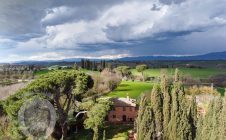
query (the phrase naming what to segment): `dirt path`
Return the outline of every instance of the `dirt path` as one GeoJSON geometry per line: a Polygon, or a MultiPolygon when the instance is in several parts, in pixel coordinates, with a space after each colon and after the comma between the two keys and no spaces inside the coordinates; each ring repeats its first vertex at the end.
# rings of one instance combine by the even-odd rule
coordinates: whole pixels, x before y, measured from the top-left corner
{"type": "Polygon", "coordinates": [[[0,100],[4,100],[8,98],[10,95],[14,94],[19,90],[25,87],[29,82],[25,83],[21,83],[15,84],[8,86],[0,86],[0,100]]]}

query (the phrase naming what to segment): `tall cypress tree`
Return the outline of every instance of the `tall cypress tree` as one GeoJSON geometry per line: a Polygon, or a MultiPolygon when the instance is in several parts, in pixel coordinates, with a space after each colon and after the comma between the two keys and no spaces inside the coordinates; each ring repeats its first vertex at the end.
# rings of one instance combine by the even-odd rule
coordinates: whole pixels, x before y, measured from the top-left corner
{"type": "Polygon", "coordinates": [[[196,135],[196,133],[197,127],[196,129],[197,123],[197,107],[196,98],[194,94],[192,97],[191,104],[189,108],[189,116],[188,114],[189,123],[191,126],[192,139],[195,139],[196,135]]]}
{"type": "Polygon", "coordinates": [[[155,121],[155,128],[157,139],[159,140],[163,139],[162,132],[163,134],[163,112],[162,114],[163,104],[162,95],[158,86],[156,85],[154,85],[151,95],[151,106],[153,109],[155,121]]]}
{"type": "Polygon", "coordinates": [[[211,118],[212,122],[211,120],[212,126],[212,130],[209,132],[211,136],[210,137],[211,140],[219,140],[220,132],[222,130],[217,129],[222,125],[220,121],[221,112],[223,107],[222,105],[222,101],[221,97],[217,97],[214,101],[214,106],[212,120],[211,118]]]}
{"type": "Polygon", "coordinates": [[[168,130],[168,126],[170,121],[171,109],[171,101],[170,90],[168,80],[169,79],[165,76],[167,75],[161,75],[161,91],[163,94],[163,137],[164,139],[168,139],[168,134],[169,134],[168,130]]]}
{"type": "Polygon", "coordinates": [[[169,125],[170,132],[169,139],[172,140],[178,140],[176,139],[182,140],[187,139],[191,139],[191,134],[190,129],[191,131],[191,126],[188,122],[188,119],[186,102],[184,89],[182,85],[182,83],[179,78],[179,71],[177,68],[175,72],[175,77],[173,86],[172,95],[172,102],[171,119],[169,125]]]}
{"type": "Polygon", "coordinates": [[[201,124],[202,123],[202,125],[200,125],[199,124],[198,131],[197,140],[209,140],[211,136],[211,132],[213,128],[212,120],[214,107],[214,101],[211,101],[211,102],[208,107],[208,110],[206,114],[203,119],[203,120],[199,120],[199,123],[201,124]],[[201,121],[202,121],[201,123],[200,121],[201,121]]]}
{"type": "Polygon", "coordinates": [[[140,131],[138,132],[140,132],[137,140],[150,140],[155,139],[155,131],[154,116],[152,108],[150,106],[146,106],[145,109],[143,116],[141,120],[140,127],[139,126],[140,131]]]}
{"type": "Polygon", "coordinates": [[[220,119],[221,125],[219,128],[220,133],[219,136],[220,134],[219,139],[225,140],[226,138],[226,90],[225,88],[224,101],[223,106],[220,119]]]}
{"type": "Polygon", "coordinates": [[[147,98],[145,94],[144,93],[141,97],[139,107],[138,116],[136,120],[136,124],[137,136],[137,140],[142,140],[142,139],[144,135],[144,133],[143,128],[145,124],[142,123],[143,118],[145,111],[145,109],[147,105],[147,98]]]}

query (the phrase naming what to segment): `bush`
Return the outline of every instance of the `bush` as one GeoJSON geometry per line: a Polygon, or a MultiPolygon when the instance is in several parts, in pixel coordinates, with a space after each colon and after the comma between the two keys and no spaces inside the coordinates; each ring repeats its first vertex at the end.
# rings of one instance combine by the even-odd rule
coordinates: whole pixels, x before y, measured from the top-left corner
{"type": "Polygon", "coordinates": [[[102,94],[107,93],[113,90],[120,84],[121,80],[120,76],[119,76],[114,72],[107,68],[108,69],[104,69],[100,74],[97,74],[92,76],[94,80],[94,86],[93,88],[94,92],[99,94],[100,93],[102,94]]]}
{"type": "Polygon", "coordinates": [[[201,87],[195,86],[191,86],[193,87],[189,87],[187,90],[186,88],[187,92],[185,92],[191,95],[194,94],[196,95],[203,94],[220,95],[220,94],[217,90],[212,88],[213,87],[205,86],[199,86],[201,87]]]}

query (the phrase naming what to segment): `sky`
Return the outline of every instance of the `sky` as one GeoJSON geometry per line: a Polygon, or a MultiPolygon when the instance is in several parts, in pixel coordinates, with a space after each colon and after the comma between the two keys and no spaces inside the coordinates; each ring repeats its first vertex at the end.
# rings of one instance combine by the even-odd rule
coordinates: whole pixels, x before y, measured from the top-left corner
{"type": "Polygon", "coordinates": [[[22,60],[56,60],[70,58],[93,58],[110,59],[133,56],[164,55],[195,55],[215,52],[226,51],[226,0],[0,0],[0,62],[10,62],[22,60]]]}

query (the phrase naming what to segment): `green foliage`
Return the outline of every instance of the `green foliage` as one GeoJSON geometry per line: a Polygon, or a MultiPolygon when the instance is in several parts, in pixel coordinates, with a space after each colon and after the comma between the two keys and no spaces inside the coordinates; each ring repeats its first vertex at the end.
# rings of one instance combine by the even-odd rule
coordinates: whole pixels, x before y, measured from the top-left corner
{"type": "MultiPolygon", "coordinates": [[[[11,130],[13,130],[11,134],[10,133],[11,137],[18,137],[18,135],[20,135],[18,128],[18,124],[17,120],[18,112],[20,108],[25,101],[29,99],[34,98],[37,96],[41,98],[47,98],[41,94],[38,93],[48,93],[50,94],[50,98],[48,98],[51,102],[54,101],[54,105],[56,109],[58,116],[58,120],[63,131],[64,130],[63,128],[67,127],[67,125],[68,117],[70,109],[74,104],[73,105],[74,100],[81,100],[81,96],[90,88],[92,87],[92,81],[91,77],[83,73],[76,71],[54,71],[49,73],[48,74],[42,75],[37,79],[31,83],[25,88],[21,90],[17,93],[11,96],[5,101],[4,106],[4,110],[6,111],[8,118],[9,116],[11,127],[12,125],[11,130]]],[[[67,132],[63,132],[63,135],[66,135],[67,132]]]]}
{"type": "Polygon", "coordinates": [[[93,129],[94,133],[93,140],[98,140],[99,136],[99,128],[102,128],[104,124],[104,120],[107,115],[108,111],[109,111],[111,106],[111,102],[108,100],[102,99],[97,102],[99,103],[94,104],[90,109],[87,114],[87,118],[84,123],[86,128],[89,129],[93,129]]]}
{"type": "Polygon", "coordinates": [[[163,96],[161,92],[160,93],[160,88],[156,85],[155,84],[152,90],[151,97],[151,106],[153,110],[154,114],[155,122],[154,120],[155,125],[155,129],[156,135],[155,133],[156,137],[158,135],[159,139],[162,139],[162,135],[160,135],[158,134],[162,134],[163,130],[163,96]]]}
{"type": "Polygon", "coordinates": [[[192,100],[192,104],[189,108],[187,99],[185,97],[185,93],[184,88],[180,80],[178,71],[175,74],[175,80],[172,86],[172,90],[165,76],[162,76],[161,83],[160,87],[156,85],[153,87],[150,100],[150,105],[147,101],[145,96],[141,98],[140,108],[138,113],[137,124],[137,136],[138,140],[145,139],[146,136],[148,136],[148,139],[155,139],[160,140],[164,139],[169,140],[194,140],[196,136],[193,136],[193,128],[195,128],[196,120],[196,116],[192,116],[197,114],[195,110],[196,106],[194,99],[192,100]],[[147,111],[147,107],[151,109],[151,111],[147,111]]]}
{"type": "Polygon", "coordinates": [[[147,106],[147,98],[145,94],[144,93],[141,97],[139,107],[138,115],[136,121],[137,138],[139,140],[141,140],[144,136],[144,131],[143,133],[144,129],[143,131],[144,128],[143,128],[145,124],[142,123],[143,118],[146,106],[147,106]]]}
{"type": "Polygon", "coordinates": [[[168,125],[170,121],[171,117],[170,119],[171,115],[171,101],[170,88],[168,80],[165,74],[164,74],[162,75],[161,76],[161,91],[163,94],[163,134],[164,134],[163,138],[166,139],[168,138],[168,133],[169,135],[168,129],[168,125]]]}
{"type": "Polygon", "coordinates": [[[142,72],[148,68],[148,66],[144,64],[140,65],[138,65],[137,64],[136,69],[138,72],[142,72]]]}
{"type": "Polygon", "coordinates": [[[121,75],[122,77],[126,77],[124,76],[128,77],[132,74],[130,70],[130,67],[126,66],[120,66],[114,69],[114,71],[115,71],[121,75]]]}
{"type": "Polygon", "coordinates": [[[137,71],[142,73],[143,81],[145,81],[144,75],[144,71],[148,68],[148,66],[144,64],[140,65],[137,65],[136,68],[137,71]]]}
{"type": "Polygon", "coordinates": [[[179,79],[179,75],[178,70],[176,70],[175,75],[175,80],[173,85],[172,94],[172,104],[171,115],[171,119],[169,125],[169,131],[171,132],[169,138],[171,140],[193,139],[191,137],[191,125],[188,120],[188,118],[187,111],[188,113],[186,102],[185,93],[182,84],[179,79]]]}
{"type": "Polygon", "coordinates": [[[223,101],[221,97],[217,97],[209,104],[208,111],[204,118],[199,120],[198,125],[199,123],[198,127],[197,140],[224,140],[226,136],[225,129],[226,131],[225,115],[226,117],[225,110],[225,104],[226,102],[223,103],[223,101]]]}

